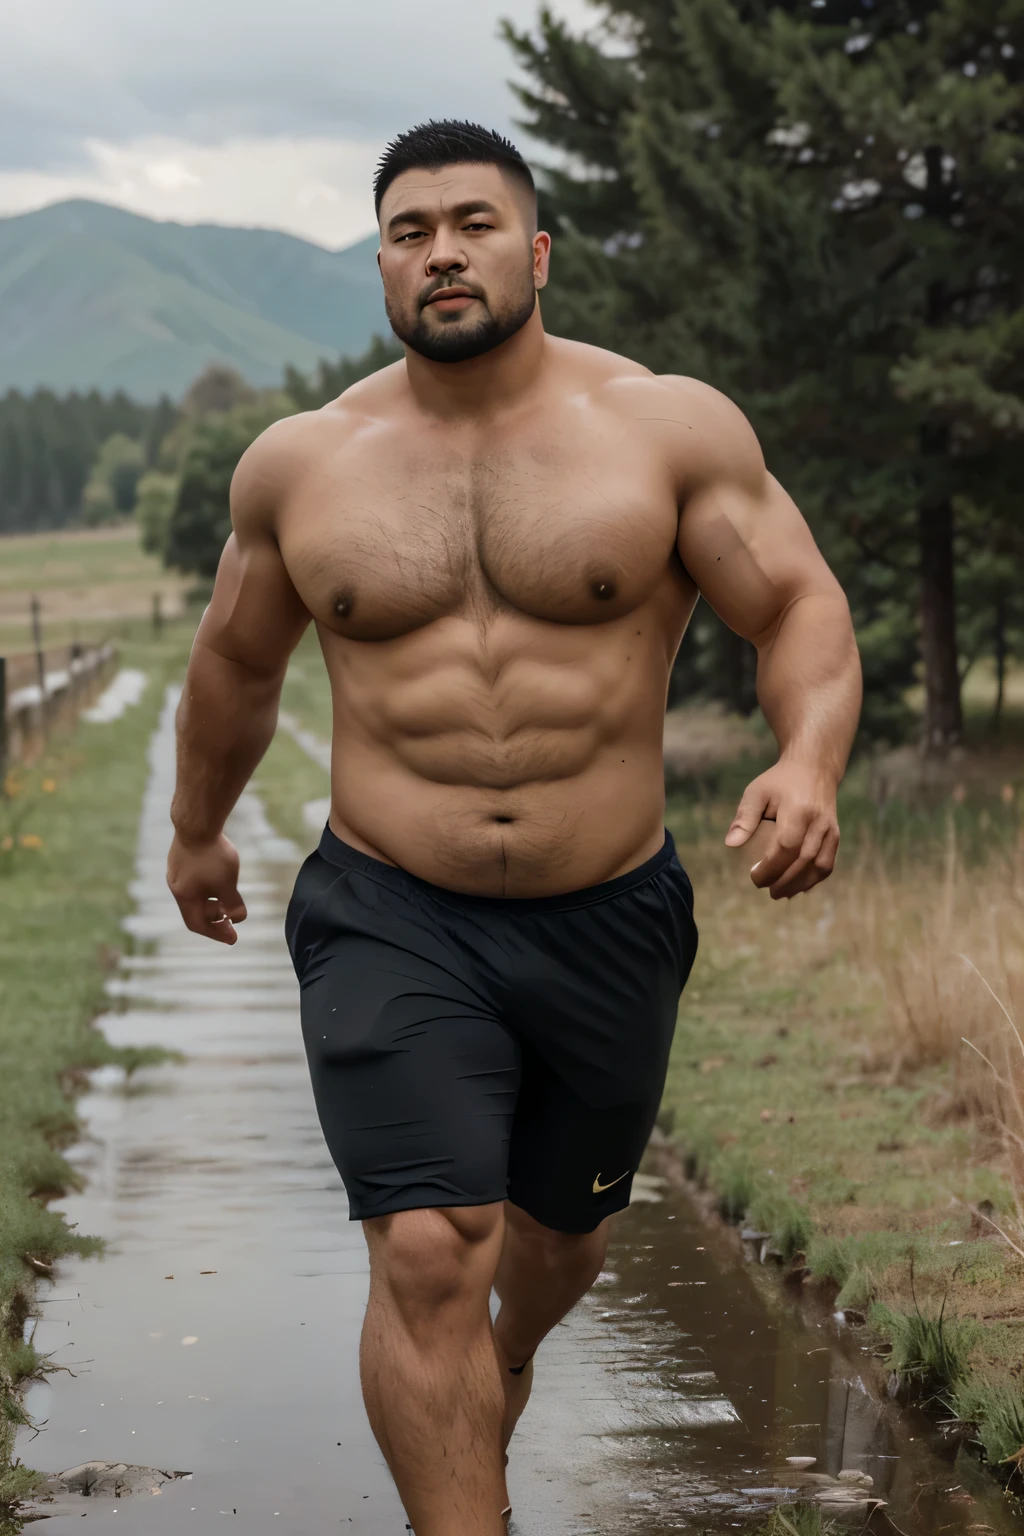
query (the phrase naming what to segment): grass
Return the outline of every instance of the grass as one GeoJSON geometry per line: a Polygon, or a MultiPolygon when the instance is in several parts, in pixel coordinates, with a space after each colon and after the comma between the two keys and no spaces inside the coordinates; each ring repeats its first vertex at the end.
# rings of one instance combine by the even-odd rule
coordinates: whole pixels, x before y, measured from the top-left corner
{"type": "Polygon", "coordinates": [[[1024,1382],[1024,1013],[1024,755],[999,748],[969,754],[912,795],[890,784],[878,795],[878,761],[861,763],[841,797],[844,855],[830,884],[794,903],[772,903],[749,884],[748,859],[723,849],[720,840],[756,758],[738,762],[671,799],[668,817],[695,885],[702,947],[682,1007],[662,1116],[691,1174],[711,1191],[722,1214],[770,1233],[773,1249],[816,1283],[831,1285],[835,1308],[868,1321],[905,1390],[942,1398],[975,1423],[989,1460],[1015,1468],[993,1452],[1017,1435],[1024,1382]]]}
{"type": "Polygon", "coordinates": [[[279,731],[254,777],[254,786],[262,798],[270,821],[279,832],[289,837],[305,852],[312,851],[319,839],[319,832],[310,828],[303,819],[303,806],[310,801],[324,799],[329,793],[329,778],[322,768],[315,764],[283,729],[279,731]]]}
{"type": "MultiPolygon", "coordinates": [[[[319,831],[309,827],[303,819],[303,806],[310,801],[324,799],[330,792],[329,777],[319,765],[313,762],[284,729],[280,728],[254,778],[254,785],[262,797],[269,818],[278,831],[291,838],[304,852],[312,850],[319,838],[319,831]]],[[[282,710],[292,713],[301,724],[325,740],[330,739],[332,715],[330,688],[323,660],[314,631],[310,629],[304,637],[290,665],[282,695],[282,710]]]]}
{"type": "Polygon", "coordinates": [[[873,1329],[887,1341],[888,1349],[884,1362],[904,1383],[913,1384],[915,1395],[924,1397],[940,1393],[951,1385],[966,1379],[970,1373],[972,1356],[984,1332],[983,1327],[972,1318],[946,1317],[944,1306],[935,1314],[897,1311],[879,1302],[870,1307],[868,1319],[873,1329]]]}
{"type": "Polygon", "coordinates": [[[161,641],[137,639],[124,645],[122,663],[141,667],[151,678],[141,704],[112,724],[79,726],[74,732],[53,739],[43,760],[13,773],[4,809],[27,806],[17,838],[0,865],[0,1428],[0,1509],[28,1492],[32,1474],[11,1462],[14,1434],[23,1416],[16,1387],[46,1366],[22,1339],[34,1280],[64,1254],[95,1252],[98,1240],[70,1229],[45,1200],[77,1184],[75,1175],[60,1153],[77,1135],[73,1095],[84,1068],[115,1060],[131,1069],[153,1053],[115,1051],[90,1023],[102,1004],[104,976],[123,941],[119,920],[130,904],[127,887],[133,869],[139,808],[147,771],[144,749],[162,705],[165,679],[179,673],[184,659],[184,639],[173,634],[161,641]]]}
{"type": "Polygon", "coordinates": [[[302,724],[325,739],[330,738],[333,709],[330,682],[315,631],[311,625],[304,635],[291,661],[282,696],[282,707],[294,713],[302,724]]]}
{"type": "Polygon", "coordinates": [[[1021,1469],[1024,1457],[1024,1381],[1010,1370],[997,1368],[978,1372],[966,1381],[957,1384],[950,1396],[950,1407],[962,1421],[978,1424],[978,1438],[991,1466],[1021,1469]]]}
{"type": "Polygon", "coordinates": [[[141,549],[137,525],[129,521],[115,527],[0,537],[0,654],[15,654],[32,648],[29,608],[30,595],[37,594],[41,599],[44,643],[49,646],[101,638],[128,620],[142,618],[151,613],[154,594],[159,592],[166,615],[179,611],[188,583],[141,549]]]}
{"type": "Polygon", "coordinates": [[[838,1536],[840,1528],[835,1521],[828,1519],[818,1507],[813,1505],[796,1505],[773,1510],[766,1523],[753,1532],[750,1536],[838,1536]]]}

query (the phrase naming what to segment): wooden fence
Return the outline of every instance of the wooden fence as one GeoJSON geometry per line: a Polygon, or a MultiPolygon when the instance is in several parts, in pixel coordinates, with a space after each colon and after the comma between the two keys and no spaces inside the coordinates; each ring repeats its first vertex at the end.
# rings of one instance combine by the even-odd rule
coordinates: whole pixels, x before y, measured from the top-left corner
{"type": "Polygon", "coordinates": [[[0,657],[0,784],[10,765],[31,757],[43,746],[52,730],[71,723],[92,701],[117,665],[117,649],[111,642],[86,646],[77,644],[0,657]]]}

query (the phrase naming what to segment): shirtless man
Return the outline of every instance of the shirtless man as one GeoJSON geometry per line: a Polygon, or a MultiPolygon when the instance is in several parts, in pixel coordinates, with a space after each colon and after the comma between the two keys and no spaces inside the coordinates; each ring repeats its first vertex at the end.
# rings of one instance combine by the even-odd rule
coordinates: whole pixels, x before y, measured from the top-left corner
{"type": "Polygon", "coordinates": [[[407,355],[321,410],[277,422],[244,455],[231,486],[232,531],[191,657],[178,723],[179,769],[168,880],[189,929],[229,945],[246,913],[225,820],[272,738],[287,659],[312,619],[334,691],[332,806],[328,828],[298,877],[286,930],[302,989],[302,1025],[321,1124],[370,1248],[371,1280],[360,1367],[368,1414],[417,1536],[503,1536],[507,1502],[503,1449],[528,1396],[533,1352],[601,1270],[610,1215],[624,1207],[661,1095],[678,1000],[696,951],[691,888],[663,826],[662,726],[670,668],[699,594],[757,648],[759,701],[779,743],[779,762],[747,787],[725,842],[741,846],[765,817],[776,829],[751,878],[776,899],[803,893],[831,873],[837,849],[836,793],[859,716],[860,672],[847,605],[794,504],[767,471],[750,425],[728,400],[694,379],[656,376],[622,357],[545,335],[539,304],[552,242],[538,227],[532,178],[513,146],[474,124],[442,123],[411,130],[386,150],[376,180],[386,310],[407,355]]]}

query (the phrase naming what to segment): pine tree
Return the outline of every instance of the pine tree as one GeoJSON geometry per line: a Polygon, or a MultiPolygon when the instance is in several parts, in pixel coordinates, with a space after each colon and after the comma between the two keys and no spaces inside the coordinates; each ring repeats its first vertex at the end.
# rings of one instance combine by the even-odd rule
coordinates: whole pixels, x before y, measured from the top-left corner
{"type": "MultiPolygon", "coordinates": [[[[634,355],[659,371],[695,373],[731,393],[754,419],[773,469],[792,488],[849,589],[865,650],[870,702],[891,716],[907,679],[911,576],[918,582],[917,628],[927,696],[925,736],[929,750],[944,751],[962,735],[956,589],[956,555],[968,560],[966,506],[973,537],[1020,553],[1013,468],[1024,429],[1024,82],[1024,11],[1016,0],[812,0],[773,5],[741,0],[602,0],[605,34],[577,40],[545,13],[537,38],[507,33],[536,86],[521,93],[532,132],[585,166],[548,178],[558,205],[571,294],[555,293],[556,326],[634,355]]],[[[1013,625],[992,630],[1009,645],[1013,625]]]]}
{"type": "Polygon", "coordinates": [[[57,528],[77,519],[83,511],[83,498],[92,468],[103,443],[119,433],[136,442],[144,435],[154,409],[134,402],[121,393],[106,398],[95,392],[59,397],[44,388],[28,396],[12,390],[0,399],[0,533],[57,528]]]}

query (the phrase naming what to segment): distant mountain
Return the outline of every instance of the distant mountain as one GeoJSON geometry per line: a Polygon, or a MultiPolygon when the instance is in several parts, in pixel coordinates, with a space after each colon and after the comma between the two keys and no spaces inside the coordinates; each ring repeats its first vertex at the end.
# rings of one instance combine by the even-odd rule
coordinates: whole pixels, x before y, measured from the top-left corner
{"type": "Polygon", "coordinates": [[[375,235],[335,253],[288,234],[268,230],[158,222],[105,204],[76,199],[0,220],[0,388],[121,389],[145,402],[165,393],[179,397],[209,361],[229,363],[255,386],[279,383],[286,363],[308,372],[320,357],[362,353],[376,333],[389,335],[375,258],[375,235]]]}

